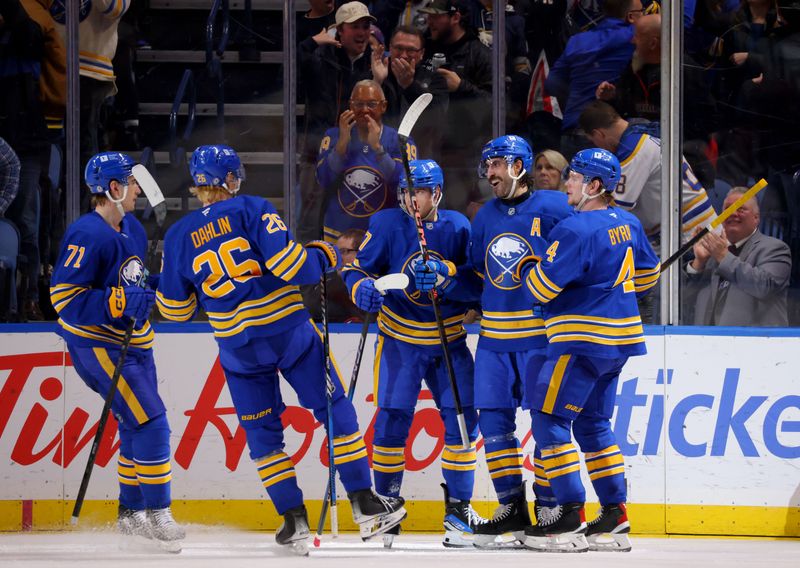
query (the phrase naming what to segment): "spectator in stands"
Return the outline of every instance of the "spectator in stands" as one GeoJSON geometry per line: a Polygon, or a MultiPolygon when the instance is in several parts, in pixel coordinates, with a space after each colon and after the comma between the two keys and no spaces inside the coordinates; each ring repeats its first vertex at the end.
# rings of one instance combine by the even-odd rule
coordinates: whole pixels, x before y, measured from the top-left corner
{"type": "MultiPolygon", "coordinates": [[[[115,74],[112,62],[118,44],[118,27],[120,19],[130,6],[128,0],[95,0],[91,2],[81,2],[79,10],[80,88],[80,163],[84,164],[100,150],[101,109],[107,98],[113,96],[117,91],[115,74]]],[[[66,44],[66,27],[65,0],[52,0],[50,11],[66,44]]],[[[78,185],[84,189],[81,202],[82,210],[89,211],[89,195],[82,182],[78,180],[78,185]]]]}
{"type": "Polygon", "coordinates": [[[40,88],[41,65],[45,50],[45,36],[41,27],[28,13],[19,0],[4,0],[2,7],[3,21],[0,28],[3,40],[0,44],[0,77],[2,81],[0,92],[0,134],[14,150],[20,161],[19,188],[16,196],[6,211],[6,216],[18,227],[20,234],[20,275],[18,296],[22,319],[38,321],[43,319],[39,304],[39,290],[40,252],[39,244],[40,198],[39,180],[44,152],[49,146],[40,88]]]}
{"type": "Polygon", "coordinates": [[[422,94],[431,93],[434,97],[432,102],[418,120],[414,127],[415,139],[419,141],[419,155],[439,155],[443,130],[441,126],[444,122],[449,97],[445,78],[423,63],[424,43],[423,34],[418,29],[408,26],[399,26],[392,34],[389,44],[389,58],[374,52],[373,57],[381,58],[373,64],[374,78],[382,86],[387,102],[387,108],[384,118],[384,123],[396,128],[410,105],[422,94]]]}
{"type": "MultiPolygon", "coordinates": [[[[691,287],[697,290],[694,319],[695,325],[762,326],[788,326],[787,293],[792,263],[789,246],[782,241],[762,234],[758,229],[760,214],[757,200],[753,197],[724,221],[722,234],[709,232],[694,247],[695,258],[686,267],[691,287]]],[[[733,187],[725,199],[724,206],[729,207],[748,190],[743,187],[733,187]]]]}
{"type": "Polygon", "coordinates": [[[15,152],[2,137],[0,140],[0,217],[4,217],[6,211],[11,203],[15,198],[18,192],[20,171],[20,162],[15,152]]]}
{"type": "Polygon", "coordinates": [[[435,71],[444,77],[449,94],[447,118],[443,132],[442,150],[438,160],[450,187],[456,189],[445,194],[446,208],[465,212],[470,203],[481,203],[490,196],[478,193],[473,164],[491,127],[492,76],[491,51],[481,43],[474,31],[467,26],[469,15],[466,0],[433,0],[429,6],[420,10],[428,15],[428,39],[425,46],[425,58],[429,61],[436,52],[444,55],[446,63],[435,71]]]}
{"type": "Polygon", "coordinates": [[[321,141],[317,169],[317,180],[327,195],[324,229],[325,240],[335,243],[344,231],[351,228],[367,229],[370,216],[382,209],[395,206],[395,196],[399,179],[403,172],[401,151],[407,151],[410,159],[416,158],[416,148],[411,140],[407,148],[401,150],[396,130],[382,124],[382,117],[386,109],[386,100],[380,86],[374,80],[362,80],[357,83],[352,91],[349,108],[340,114],[338,127],[329,129],[321,141]]]}
{"type": "Polygon", "coordinates": [[[358,81],[373,78],[370,41],[370,25],[376,20],[362,2],[352,1],[342,5],[335,13],[336,34],[334,38],[326,31],[321,31],[309,40],[301,42],[299,52],[302,78],[306,97],[304,134],[298,180],[302,200],[297,233],[298,239],[304,242],[322,237],[325,202],[325,191],[315,183],[315,173],[318,150],[325,131],[336,125],[339,117],[349,106],[350,93],[358,81]]]}
{"type": "MultiPolygon", "coordinates": [[[[634,24],[633,42],[635,49],[632,59],[616,83],[604,81],[597,87],[596,98],[607,102],[615,108],[621,117],[631,122],[650,121],[658,122],[660,118],[661,30],[661,14],[641,16],[634,24]]],[[[684,53],[682,57],[683,75],[682,73],[684,155],[705,187],[714,187],[714,169],[707,158],[710,136],[718,127],[717,104],[711,93],[711,84],[708,71],[693,59],[690,54],[684,53]]]]}
{"type": "MultiPolygon", "coordinates": [[[[365,313],[358,309],[353,302],[341,277],[341,268],[334,273],[328,273],[327,278],[328,308],[328,317],[330,323],[349,323],[363,321],[365,313]]],[[[342,265],[350,264],[354,261],[365,235],[365,231],[358,229],[349,229],[341,234],[336,243],[342,258],[342,265]]],[[[303,289],[304,303],[314,319],[321,320],[321,284],[316,284],[303,289]]]]}
{"type": "Polygon", "coordinates": [[[605,17],[592,29],[576,34],[570,38],[563,53],[555,62],[545,83],[546,91],[557,98],[563,112],[561,152],[567,156],[591,145],[577,129],[579,116],[584,107],[595,98],[597,86],[604,81],[615,82],[631,60],[634,48],[631,42],[633,37],[632,23],[642,15],[642,0],[604,0],[602,7],[605,17]]]}
{"type": "Polygon", "coordinates": [[[389,37],[394,29],[401,26],[414,28],[423,33],[427,31],[427,15],[420,10],[429,5],[432,0],[380,0],[372,3],[372,13],[377,19],[377,25],[382,31],[385,37],[389,37]]]}
{"type": "Polygon", "coordinates": [[[316,35],[322,32],[327,33],[329,27],[335,24],[334,5],[334,0],[309,0],[310,9],[303,13],[299,13],[296,19],[296,40],[298,44],[308,41],[316,35]]]}
{"type": "Polygon", "coordinates": [[[536,155],[534,161],[534,171],[533,173],[535,189],[559,190],[566,193],[565,183],[562,176],[562,172],[568,166],[568,162],[562,154],[552,149],[545,149],[536,155]]]}

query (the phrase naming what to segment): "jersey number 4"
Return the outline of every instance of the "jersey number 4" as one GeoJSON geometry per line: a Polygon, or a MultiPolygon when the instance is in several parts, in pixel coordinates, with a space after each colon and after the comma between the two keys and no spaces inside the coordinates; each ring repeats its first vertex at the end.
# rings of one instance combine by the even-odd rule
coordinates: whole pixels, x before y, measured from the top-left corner
{"type": "Polygon", "coordinates": [[[633,292],[635,288],[633,278],[635,272],[635,268],[632,247],[627,247],[623,262],[617,277],[613,285],[615,287],[621,284],[623,287],[623,292],[626,293],[633,292]]]}
{"type": "Polygon", "coordinates": [[[195,274],[200,274],[205,264],[208,268],[210,273],[203,282],[202,289],[207,296],[213,298],[219,298],[233,292],[235,288],[234,282],[243,282],[262,274],[260,266],[256,260],[250,259],[237,263],[233,256],[233,251],[244,252],[251,250],[250,242],[241,237],[237,237],[221,243],[217,251],[208,250],[194,258],[192,267],[195,274]]]}

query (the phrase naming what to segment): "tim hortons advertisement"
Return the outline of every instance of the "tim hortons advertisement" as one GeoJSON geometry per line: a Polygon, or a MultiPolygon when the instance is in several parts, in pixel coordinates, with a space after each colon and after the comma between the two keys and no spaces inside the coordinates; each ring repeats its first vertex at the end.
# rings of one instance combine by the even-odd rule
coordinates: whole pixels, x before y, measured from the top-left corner
{"type": "MultiPolygon", "coordinates": [[[[630,502],[634,504],[780,508],[791,511],[800,506],[800,382],[796,365],[800,338],[791,337],[659,334],[647,336],[648,355],[631,359],[620,376],[613,426],[626,463],[630,502]]],[[[0,333],[0,497],[0,501],[40,499],[69,500],[76,497],[103,401],[78,379],[60,338],[53,333],[0,333]]],[[[184,333],[189,327],[158,326],[155,347],[160,392],[168,408],[173,456],[173,498],[177,500],[262,499],[266,497],[248,453],[244,433],[238,425],[211,333],[184,333]]],[[[408,500],[440,501],[440,461],[445,432],[429,392],[422,390],[407,447],[403,494],[408,500]]],[[[320,498],[327,474],[327,448],[324,430],[309,411],[300,407],[291,388],[283,382],[281,389],[288,408],[282,417],[286,438],[286,450],[295,462],[300,483],[309,499],[320,498]]],[[[99,450],[87,500],[115,499],[117,494],[116,457],[119,442],[116,423],[111,419],[99,450]]],[[[371,332],[354,398],[364,439],[371,454],[374,418],[371,332]]],[[[358,332],[332,333],[332,350],[345,379],[349,381],[358,341],[358,332]]],[[[532,446],[529,415],[518,412],[518,436],[523,442],[526,481],[533,481],[532,446]]],[[[480,444],[474,501],[495,501],[480,444]]],[[[588,500],[595,500],[587,475],[588,500]]],[[[474,349],[478,336],[471,334],[468,341],[474,349]]]]}

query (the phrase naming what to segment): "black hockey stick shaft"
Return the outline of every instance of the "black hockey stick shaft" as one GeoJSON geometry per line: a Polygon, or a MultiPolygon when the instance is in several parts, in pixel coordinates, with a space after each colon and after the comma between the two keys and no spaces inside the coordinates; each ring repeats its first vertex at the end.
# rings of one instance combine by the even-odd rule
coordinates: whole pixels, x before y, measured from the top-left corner
{"type": "MultiPolygon", "coordinates": [[[[334,440],[333,399],[335,388],[331,372],[331,363],[328,324],[328,314],[327,273],[323,272],[321,279],[321,309],[323,329],[323,346],[326,381],[327,420],[329,472],[327,494],[323,504],[323,510],[326,517],[328,505],[330,507],[331,519],[331,532],[334,539],[338,534],[338,520],[337,511],[336,478],[334,440]]],[[[324,525],[324,517],[321,513],[320,524],[324,525]]],[[[318,524],[318,533],[320,528],[318,524]]]]}
{"type": "Polygon", "coordinates": [[[96,459],[99,446],[108,420],[113,399],[117,391],[122,369],[132,337],[136,320],[131,320],[126,330],[121,347],[120,354],[115,366],[109,390],[106,396],[94,439],[73,510],[71,524],[76,525],[80,514],[96,459]]]}
{"type": "MultiPolygon", "coordinates": [[[[347,395],[349,400],[353,400],[362,358],[369,327],[369,313],[367,313],[363,322],[353,370],[351,377],[347,395]]],[[[318,523],[317,530],[314,540],[314,547],[320,546],[320,539],[324,530],[324,526],[329,506],[330,488],[329,482],[326,486],[326,490],[318,523]]]]}
{"type": "Polygon", "coordinates": [[[685,254],[711,230],[719,226],[729,217],[743,205],[761,191],[767,184],[766,180],[761,179],[738,199],[715,218],[711,223],[696,234],[665,261],[661,265],[660,271],[663,273],[668,267],[685,254]]]}
{"type": "MultiPolygon", "coordinates": [[[[438,294],[435,287],[429,292],[433,308],[444,359],[450,385],[453,395],[458,424],[463,448],[467,450],[471,447],[462,405],[449,351],[447,336],[440,310],[438,294]]],[[[407,185],[407,189],[403,192],[409,195],[412,204],[420,249],[424,261],[427,262],[430,258],[424,228],[414,193],[414,189],[407,151],[408,138],[400,133],[398,137],[400,142],[401,154],[407,185]]]]}

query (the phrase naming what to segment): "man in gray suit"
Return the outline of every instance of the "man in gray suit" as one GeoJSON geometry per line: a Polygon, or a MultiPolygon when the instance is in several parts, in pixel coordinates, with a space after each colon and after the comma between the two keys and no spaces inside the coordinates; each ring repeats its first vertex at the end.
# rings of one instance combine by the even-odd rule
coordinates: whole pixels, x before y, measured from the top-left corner
{"type": "MultiPolygon", "coordinates": [[[[694,319],[695,325],[758,326],[788,326],[787,293],[791,269],[791,256],[789,246],[782,241],[762,234],[758,229],[760,215],[757,201],[753,197],[723,222],[722,234],[708,233],[693,247],[695,259],[686,265],[690,286],[697,291],[694,319]]],[[[734,187],[723,202],[726,209],[748,190],[742,187],[734,187]]]]}

